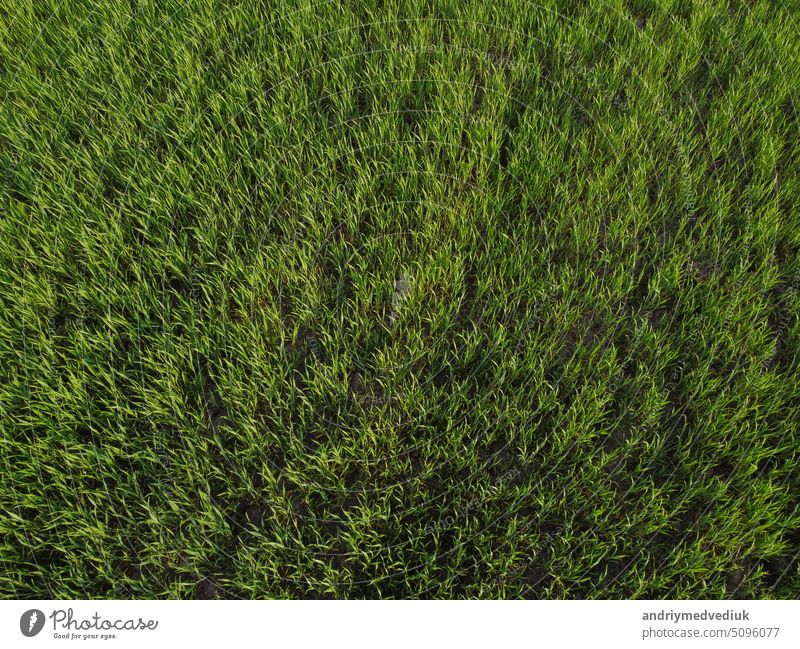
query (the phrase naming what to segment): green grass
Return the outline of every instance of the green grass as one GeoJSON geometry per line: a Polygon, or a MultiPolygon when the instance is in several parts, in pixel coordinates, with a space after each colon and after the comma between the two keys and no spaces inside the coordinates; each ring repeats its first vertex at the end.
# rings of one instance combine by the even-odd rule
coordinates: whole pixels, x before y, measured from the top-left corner
{"type": "Polygon", "coordinates": [[[0,595],[21,598],[175,597],[794,598],[800,594],[800,377],[800,184],[798,4],[757,1],[605,2],[478,0],[240,3],[9,0],[0,15],[0,595]]]}

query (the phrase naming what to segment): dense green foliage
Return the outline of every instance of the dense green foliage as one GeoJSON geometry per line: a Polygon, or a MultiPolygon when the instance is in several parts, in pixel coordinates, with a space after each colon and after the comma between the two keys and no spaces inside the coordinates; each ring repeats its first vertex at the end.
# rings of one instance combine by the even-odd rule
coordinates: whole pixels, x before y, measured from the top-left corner
{"type": "Polygon", "coordinates": [[[800,184],[798,4],[757,1],[606,2],[495,0],[296,2],[9,0],[0,10],[0,590],[4,597],[796,597],[800,592],[799,434],[800,184]]]}

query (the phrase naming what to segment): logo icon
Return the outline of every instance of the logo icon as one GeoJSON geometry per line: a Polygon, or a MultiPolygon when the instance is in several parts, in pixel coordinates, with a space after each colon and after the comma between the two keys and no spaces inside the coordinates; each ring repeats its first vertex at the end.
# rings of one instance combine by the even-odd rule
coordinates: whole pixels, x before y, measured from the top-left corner
{"type": "Polygon", "coordinates": [[[30,609],[22,614],[20,621],[20,629],[23,635],[27,637],[32,637],[37,635],[42,629],[45,623],[45,617],[43,612],[37,609],[30,609]]]}

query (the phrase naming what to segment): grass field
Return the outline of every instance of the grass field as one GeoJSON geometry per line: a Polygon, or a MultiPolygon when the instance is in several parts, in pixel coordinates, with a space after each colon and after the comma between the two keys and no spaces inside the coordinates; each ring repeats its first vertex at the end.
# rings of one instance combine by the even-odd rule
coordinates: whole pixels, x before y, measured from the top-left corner
{"type": "Polygon", "coordinates": [[[800,596],[800,376],[800,122],[800,7],[797,2],[635,1],[416,0],[188,2],[9,0],[0,11],[0,596],[8,598],[364,598],[794,598],[800,596]]]}

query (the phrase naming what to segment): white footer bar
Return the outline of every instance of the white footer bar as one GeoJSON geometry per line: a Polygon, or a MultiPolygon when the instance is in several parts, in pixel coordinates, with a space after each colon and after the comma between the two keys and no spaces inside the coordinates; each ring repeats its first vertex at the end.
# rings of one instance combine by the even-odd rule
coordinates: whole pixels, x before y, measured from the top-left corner
{"type": "Polygon", "coordinates": [[[800,648],[800,602],[796,601],[462,601],[351,601],[95,601],[0,601],[0,647],[100,646],[156,649],[160,647],[336,647],[380,649],[420,647],[546,647],[576,644],[593,647],[702,646],[800,648]]]}

